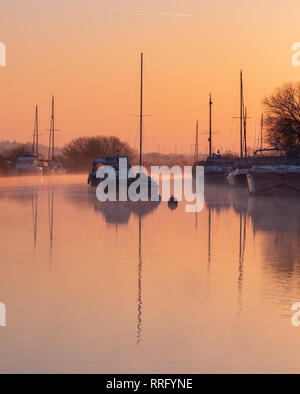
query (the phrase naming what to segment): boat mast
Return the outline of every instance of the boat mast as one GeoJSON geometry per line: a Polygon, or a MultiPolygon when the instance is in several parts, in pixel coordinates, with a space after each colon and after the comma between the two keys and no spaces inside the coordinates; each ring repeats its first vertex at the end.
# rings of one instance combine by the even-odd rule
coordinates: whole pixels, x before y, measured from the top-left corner
{"type": "Polygon", "coordinates": [[[212,155],[212,103],[211,94],[210,92],[209,105],[209,157],[213,156],[212,155]]]}
{"type": "Polygon", "coordinates": [[[243,158],[243,114],[244,110],[243,89],[243,76],[242,71],[241,69],[240,76],[240,157],[243,158]]]}
{"type": "Polygon", "coordinates": [[[36,106],[36,128],[35,126],[36,132],[36,153],[38,159],[39,153],[39,143],[38,128],[38,106],[36,106]]]}
{"type": "Polygon", "coordinates": [[[140,164],[140,168],[142,165],[142,141],[143,123],[143,53],[141,53],[141,83],[140,102],[140,158],[139,162],[140,164]]]}
{"type": "Polygon", "coordinates": [[[197,119],[196,126],[196,131],[195,146],[195,151],[194,162],[197,163],[199,159],[198,143],[198,121],[197,119]]]}
{"type": "Polygon", "coordinates": [[[261,118],[261,129],[260,144],[260,149],[263,149],[263,134],[264,118],[262,113],[261,118]]]}
{"type": "Polygon", "coordinates": [[[38,122],[38,107],[36,104],[35,119],[34,129],[33,140],[32,149],[32,153],[37,155],[38,156],[38,122]]]}
{"type": "Polygon", "coordinates": [[[247,159],[247,133],[246,129],[247,125],[247,106],[243,112],[245,113],[243,114],[244,120],[244,142],[245,156],[247,159]]]}
{"type": "Polygon", "coordinates": [[[35,117],[34,130],[32,144],[32,152],[34,155],[35,151],[35,147],[36,133],[36,119],[35,117]]]}
{"type": "Polygon", "coordinates": [[[55,159],[54,150],[54,130],[55,132],[54,123],[54,96],[52,96],[52,106],[51,117],[50,128],[49,145],[48,156],[48,160],[52,159],[53,160],[55,159]]]}

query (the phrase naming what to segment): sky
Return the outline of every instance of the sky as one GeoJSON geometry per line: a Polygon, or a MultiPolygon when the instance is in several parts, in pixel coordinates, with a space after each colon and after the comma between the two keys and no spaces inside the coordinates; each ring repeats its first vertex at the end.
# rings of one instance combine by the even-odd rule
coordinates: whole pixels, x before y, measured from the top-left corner
{"type": "MultiPolygon", "coordinates": [[[[196,119],[199,119],[199,130],[205,132],[208,128],[208,99],[211,91],[213,102],[213,130],[220,132],[213,137],[213,149],[239,151],[239,120],[232,118],[239,115],[239,72],[243,68],[246,104],[250,118],[248,122],[248,146],[254,147],[259,128],[263,97],[272,93],[275,88],[287,82],[300,80],[300,68],[292,65],[292,44],[300,41],[299,17],[300,13],[299,0],[117,0],[0,0],[0,41],[6,45],[6,67],[0,67],[0,140],[16,140],[24,142],[32,139],[35,105],[39,105],[41,143],[47,144],[50,116],[51,94],[55,95],[57,142],[61,147],[73,138],[89,135],[114,135],[138,148],[139,119],[135,117],[139,112],[139,91],[140,53],[144,52],[144,113],[151,116],[144,117],[144,151],[190,153],[193,149],[196,119]]],[[[200,152],[207,153],[207,134],[200,134],[200,152]]]]}

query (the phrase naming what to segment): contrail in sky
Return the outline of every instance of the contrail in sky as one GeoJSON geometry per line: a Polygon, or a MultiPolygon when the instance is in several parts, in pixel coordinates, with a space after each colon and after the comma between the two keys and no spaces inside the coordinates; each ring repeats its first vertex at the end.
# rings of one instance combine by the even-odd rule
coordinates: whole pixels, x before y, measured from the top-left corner
{"type": "Polygon", "coordinates": [[[176,13],[172,13],[165,11],[152,11],[144,10],[130,9],[112,8],[108,8],[107,6],[107,9],[115,10],[118,11],[127,12],[142,13],[147,14],[160,15],[176,17],[181,18],[191,18],[192,16],[193,15],[176,13]]]}
{"type": "Polygon", "coordinates": [[[174,13],[166,11],[154,11],[148,10],[134,9],[118,8],[101,6],[94,3],[88,3],[84,1],[79,3],[89,5],[108,10],[123,12],[136,13],[148,14],[153,15],[158,15],[174,17],[181,18],[190,18],[193,16],[189,14],[179,13],[174,13]]]}

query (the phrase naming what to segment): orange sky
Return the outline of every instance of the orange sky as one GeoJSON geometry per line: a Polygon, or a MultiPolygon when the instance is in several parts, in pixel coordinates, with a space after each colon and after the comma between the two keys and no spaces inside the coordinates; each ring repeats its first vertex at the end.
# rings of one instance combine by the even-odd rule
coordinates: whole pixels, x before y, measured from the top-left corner
{"type": "MultiPolygon", "coordinates": [[[[1,0],[0,27],[0,41],[7,46],[7,67],[0,67],[0,139],[27,141],[32,135],[35,103],[40,105],[40,118],[41,142],[47,144],[50,115],[51,93],[56,97],[56,126],[61,130],[57,134],[57,142],[61,146],[74,137],[97,134],[116,135],[137,148],[138,144],[138,119],[129,115],[139,112],[139,54],[143,50],[145,65],[145,113],[153,115],[145,120],[145,152],[159,149],[164,152],[190,152],[194,139],[195,120],[199,117],[200,131],[208,128],[208,97],[211,90],[213,95],[213,128],[223,132],[214,139],[214,148],[238,150],[239,123],[231,117],[239,115],[239,70],[243,67],[249,119],[249,145],[253,147],[255,130],[260,117],[262,98],[282,83],[300,80],[300,68],[293,67],[291,45],[300,40],[299,22],[300,0],[151,0],[25,0],[1,0]]],[[[207,152],[207,136],[200,136],[201,152],[207,152]]]]}

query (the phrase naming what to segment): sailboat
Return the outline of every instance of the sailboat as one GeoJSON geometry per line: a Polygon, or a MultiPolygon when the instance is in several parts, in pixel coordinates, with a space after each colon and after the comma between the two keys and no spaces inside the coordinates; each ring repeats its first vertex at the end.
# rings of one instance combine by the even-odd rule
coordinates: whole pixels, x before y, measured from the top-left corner
{"type": "Polygon", "coordinates": [[[209,100],[209,136],[208,140],[209,144],[209,155],[205,161],[199,161],[198,156],[198,122],[196,129],[196,146],[195,151],[197,155],[195,153],[195,159],[193,167],[193,174],[195,175],[197,166],[204,166],[204,179],[206,183],[224,183],[228,174],[232,168],[232,164],[231,160],[221,155],[219,151],[216,153],[212,153],[212,103],[212,96],[210,93],[209,100]]]}
{"type": "Polygon", "coordinates": [[[261,149],[255,152],[251,168],[248,173],[247,177],[249,192],[255,194],[259,193],[268,194],[274,194],[285,195],[289,193],[300,195],[300,157],[291,157],[285,154],[286,152],[276,147],[269,149],[261,149]]]}
{"type": "MultiPolygon", "coordinates": [[[[88,182],[93,188],[103,181],[103,178],[97,178],[97,171],[99,167],[107,165],[113,167],[116,173],[117,186],[120,178],[119,163],[119,159],[123,158],[127,159],[128,171],[129,171],[131,166],[127,156],[113,155],[104,155],[100,158],[93,161],[92,171],[89,173],[88,182]]],[[[140,103],[139,126],[139,166],[141,170],[143,163],[143,119],[145,115],[143,113],[143,85],[144,63],[144,58],[143,53],[141,53],[140,64],[140,103]]],[[[159,198],[158,186],[155,181],[148,176],[146,180],[148,187],[148,195],[151,195],[151,191],[152,189],[152,194],[156,193],[159,198]]],[[[137,176],[132,178],[127,178],[127,186],[134,182],[140,175],[138,173],[137,176]]]]}
{"type": "Polygon", "coordinates": [[[265,194],[284,194],[282,195],[291,194],[300,195],[300,157],[294,157],[287,155],[286,151],[282,149],[277,145],[271,148],[263,148],[263,116],[262,114],[261,121],[260,148],[255,151],[252,161],[252,165],[248,172],[247,178],[249,191],[254,194],[260,193],[265,194]]]}
{"type": "Polygon", "coordinates": [[[39,155],[38,148],[39,144],[38,137],[39,139],[38,128],[38,106],[36,106],[35,113],[35,117],[34,130],[32,146],[32,152],[25,154],[21,155],[17,160],[14,167],[13,172],[19,175],[42,175],[43,171],[41,166],[39,162],[39,155]]]}
{"type": "Polygon", "coordinates": [[[247,108],[245,107],[244,98],[243,75],[242,70],[240,73],[240,126],[240,158],[236,160],[234,164],[233,169],[230,173],[227,178],[229,185],[234,186],[247,186],[247,175],[251,166],[251,158],[248,157],[247,146],[247,134],[246,130],[247,122],[247,108]]]}

